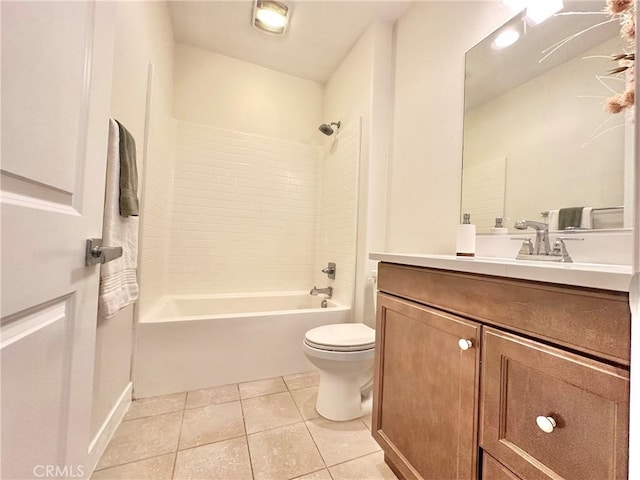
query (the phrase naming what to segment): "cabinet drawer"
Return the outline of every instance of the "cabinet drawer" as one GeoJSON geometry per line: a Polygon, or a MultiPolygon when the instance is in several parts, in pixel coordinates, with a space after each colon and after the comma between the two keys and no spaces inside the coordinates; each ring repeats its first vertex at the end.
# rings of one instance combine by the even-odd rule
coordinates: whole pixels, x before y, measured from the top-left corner
{"type": "Polygon", "coordinates": [[[521,480],[509,470],[492,457],[484,452],[483,457],[482,480],[521,480]]]}
{"type": "Polygon", "coordinates": [[[483,333],[481,412],[481,447],[524,479],[546,479],[601,480],[626,478],[628,453],[629,378],[627,371],[513,335],[485,327],[483,333]],[[551,432],[547,434],[536,424],[539,416],[542,425],[551,432]]]}
{"type": "Polygon", "coordinates": [[[631,316],[628,301],[628,293],[614,292],[481,275],[380,263],[379,268],[379,290],[413,300],[495,326],[503,326],[519,332],[625,365],[629,365],[631,316]]]}

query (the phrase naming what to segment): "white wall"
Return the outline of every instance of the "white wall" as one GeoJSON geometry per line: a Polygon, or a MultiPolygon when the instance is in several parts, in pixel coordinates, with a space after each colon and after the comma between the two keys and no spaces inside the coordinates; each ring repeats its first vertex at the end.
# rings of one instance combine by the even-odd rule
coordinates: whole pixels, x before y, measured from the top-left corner
{"type": "Polygon", "coordinates": [[[464,53],[511,17],[511,13],[498,2],[440,2],[417,2],[397,22],[395,30],[395,62],[393,146],[390,172],[386,251],[428,253],[454,253],[456,226],[459,222],[462,144],[464,77],[464,53]]]}
{"type": "Polygon", "coordinates": [[[314,242],[317,186],[317,162],[318,148],[310,145],[188,122],[179,121],[171,226],[171,243],[168,268],[168,291],[173,294],[204,294],[267,291],[299,290],[311,287],[315,248],[314,242]]]}
{"type": "Polygon", "coordinates": [[[392,24],[377,23],[370,26],[357,42],[327,82],[324,98],[324,121],[351,122],[359,116],[362,120],[361,151],[359,183],[356,289],[354,321],[362,321],[373,326],[375,322],[375,314],[372,307],[371,284],[365,301],[367,278],[376,264],[368,259],[369,252],[384,250],[386,207],[387,165],[391,125],[392,36],[392,24]]]}
{"type": "MultiPolygon", "coordinates": [[[[576,206],[589,206],[602,207],[623,205],[624,195],[625,130],[622,126],[624,115],[614,118],[602,108],[603,98],[581,98],[580,95],[607,96],[611,93],[595,77],[611,68],[611,59],[601,58],[621,49],[620,39],[613,39],[588,51],[569,61],[467,112],[464,136],[465,168],[501,158],[507,157],[507,184],[504,216],[512,220],[527,219],[542,221],[540,211],[576,206]],[[619,126],[585,144],[606,120],[606,128],[619,126]],[[544,195],[539,195],[540,186],[544,186],[544,195]]],[[[471,212],[476,225],[487,228],[493,226],[492,222],[480,225],[472,207],[464,209],[471,212]]],[[[488,217],[500,216],[500,211],[488,217]]]]}
{"type": "MultiPolygon", "coordinates": [[[[167,4],[151,2],[118,2],[116,10],[116,42],[114,56],[112,102],[111,115],[122,122],[133,135],[136,140],[138,168],[142,170],[147,94],[148,64],[151,60],[156,66],[159,83],[166,92],[172,92],[173,39],[167,4]]],[[[133,344],[133,308],[129,306],[111,319],[98,319],[97,330],[91,432],[92,438],[108,418],[109,413],[118,399],[130,382],[131,356],[133,344]]],[[[163,111],[171,111],[166,106],[163,111]]]]}
{"type": "Polygon", "coordinates": [[[175,60],[174,114],[176,119],[215,126],[227,129],[307,143],[317,140],[317,128],[322,122],[322,100],[323,88],[321,84],[183,44],[176,44],[175,60]]]}

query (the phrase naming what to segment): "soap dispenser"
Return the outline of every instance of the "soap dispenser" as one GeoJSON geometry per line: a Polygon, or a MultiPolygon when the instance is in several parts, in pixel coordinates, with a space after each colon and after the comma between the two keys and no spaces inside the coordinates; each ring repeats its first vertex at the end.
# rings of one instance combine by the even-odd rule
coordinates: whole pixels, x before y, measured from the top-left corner
{"type": "Polygon", "coordinates": [[[463,216],[463,223],[459,225],[457,231],[456,254],[458,256],[471,257],[475,256],[476,244],[476,226],[471,223],[470,214],[466,212],[463,216]]]}
{"type": "Polygon", "coordinates": [[[508,232],[508,228],[504,227],[503,222],[503,218],[501,217],[496,217],[495,220],[495,226],[488,231],[492,234],[507,234],[508,232]]]}

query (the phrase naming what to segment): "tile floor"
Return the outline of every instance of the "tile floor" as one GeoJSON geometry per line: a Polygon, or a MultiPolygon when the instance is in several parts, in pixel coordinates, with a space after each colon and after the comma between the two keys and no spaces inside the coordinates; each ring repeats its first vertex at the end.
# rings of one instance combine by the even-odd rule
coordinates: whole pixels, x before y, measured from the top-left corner
{"type": "Polygon", "coordinates": [[[175,479],[266,480],[356,480],[397,479],[384,463],[383,454],[370,434],[371,415],[349,422],[332,422],[320,417],[314,409],[319,377],[317,372],[306,373],[156,397],[134,401],[102,457],[93,475],[93,480],[118,479],[153,480],[175,479]]]}

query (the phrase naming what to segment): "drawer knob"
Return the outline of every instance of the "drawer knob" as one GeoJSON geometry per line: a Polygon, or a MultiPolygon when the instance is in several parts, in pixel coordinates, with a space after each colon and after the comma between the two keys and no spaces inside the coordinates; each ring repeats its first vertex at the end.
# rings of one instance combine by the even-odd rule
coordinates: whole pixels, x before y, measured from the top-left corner
{"type": "Polygon", "coordinates": [[[459,339],[458,344],[459,348],[464,351],[468,350],[473,346],[473,342],[471,340],[467,339],[459,339]]]}
{"type": "Polygon", "coordinates": [[[547,416],[538,416],[536,419],[536,424],[543,432],[548,433],[552,433],[557,424],[553,417],[547,416]]]}

